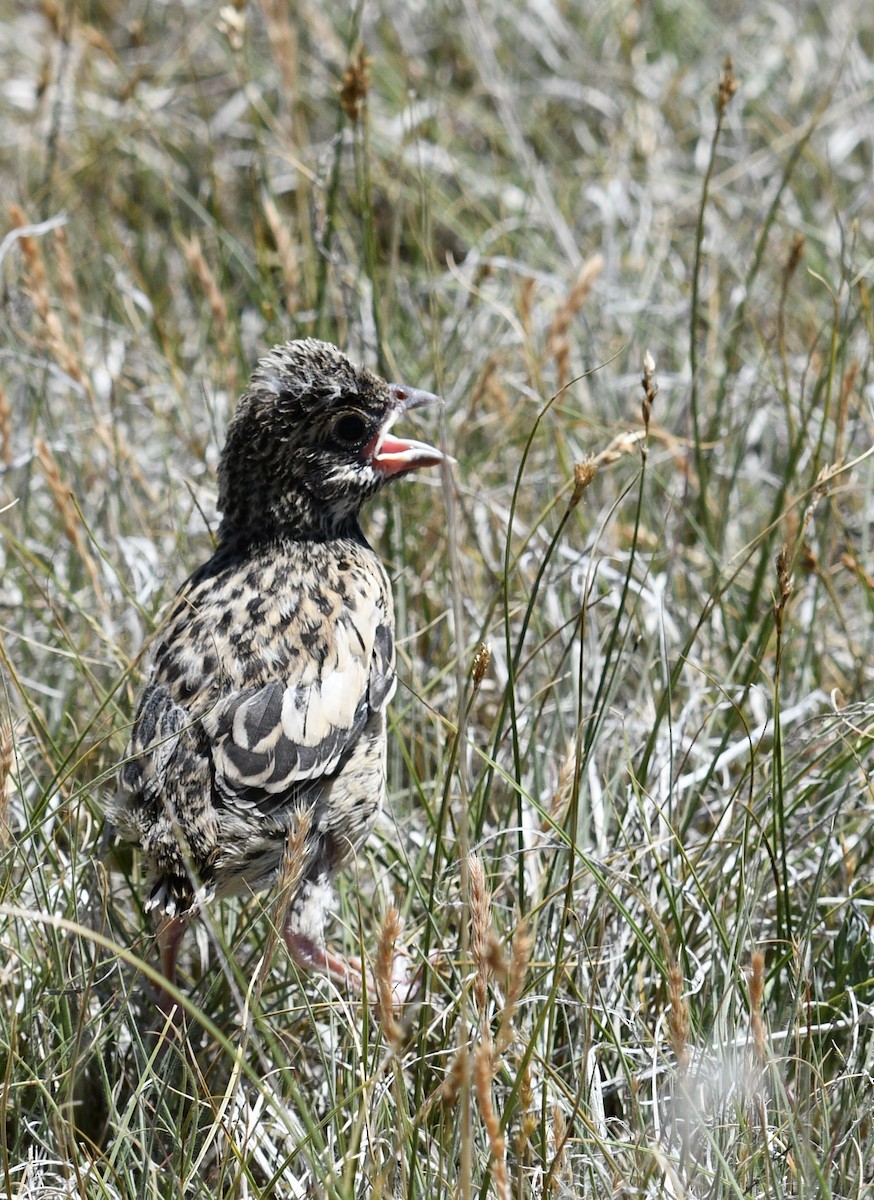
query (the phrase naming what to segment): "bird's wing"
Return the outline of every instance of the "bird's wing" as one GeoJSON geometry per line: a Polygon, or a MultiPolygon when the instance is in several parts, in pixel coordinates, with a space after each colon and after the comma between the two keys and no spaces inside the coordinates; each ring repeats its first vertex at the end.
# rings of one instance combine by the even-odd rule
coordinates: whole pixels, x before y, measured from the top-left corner
{"type": "Polygon", "coordinates": [[[224,696],[200,719],[211,744],[216,783],[222,792],[238,795],[251,790],[276,795],[287,791],[292,785],[318,779],[335,771],[364,728],[372,713],[385,707],[395,687],[392,623],[381,592],[359,603],[354,610],[342,613],[318,640],[318,648],[296,659],[291,676],[224,696]]]}
{"type": "Polygon", "coordinates": [[[152,683],[144,691],[131,733],[126,760],[119,771],[119,781],[124,791],[141,794],[153,799],[166,785],[168,769],[177,752],[181,736],[191,721],[190,715],[174,701],[164,685],[152,683]]]}

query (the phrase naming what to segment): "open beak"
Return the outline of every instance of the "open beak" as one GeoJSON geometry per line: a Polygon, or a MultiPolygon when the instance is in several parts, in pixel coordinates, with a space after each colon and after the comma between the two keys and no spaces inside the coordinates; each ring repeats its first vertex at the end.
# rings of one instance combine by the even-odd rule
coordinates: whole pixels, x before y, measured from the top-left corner
{"type": "Polygon", "coordinates": [[[388,479],[420,468],[438,465],[444,461],[453,461],[436,447],[412,439],[400,439],[389,433],[397,417],[408,410],[435,403],[442,403],[441,398],[431,393],[397,384],[389,384],[389,390],[394,403],[382,427],[376,436],[365,448],[364,453],[373,467],[388,479]]]}

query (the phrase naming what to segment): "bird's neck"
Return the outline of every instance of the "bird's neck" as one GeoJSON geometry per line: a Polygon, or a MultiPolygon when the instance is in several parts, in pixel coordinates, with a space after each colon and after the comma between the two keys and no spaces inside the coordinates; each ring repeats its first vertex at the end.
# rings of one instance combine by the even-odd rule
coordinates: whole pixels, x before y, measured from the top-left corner
{"type": "Polygon", "coordinates": [[[324,541],[341,537],[361,538],[359,518],[362,496],[355,495],[333,498],[329,501],[320,500],[305,489],[278,492],[263,486],[248,488],[237,487],[224,496],[223,517],[219,532],[219,543],[247,541],[266,542],[281,540],[306,541],[324,541]]]}
{"type": "Polygon", "coordinates": [[[223,520],[218,531],[218,542],[221,549],[237,549],[286,542],[323,542],[342,538],[364,542],[357,512],[343,515],[342,520],[325,510],[322,514],[313,516],[310,520],[276,520],[269,514],[246,522],[223,520]]]}

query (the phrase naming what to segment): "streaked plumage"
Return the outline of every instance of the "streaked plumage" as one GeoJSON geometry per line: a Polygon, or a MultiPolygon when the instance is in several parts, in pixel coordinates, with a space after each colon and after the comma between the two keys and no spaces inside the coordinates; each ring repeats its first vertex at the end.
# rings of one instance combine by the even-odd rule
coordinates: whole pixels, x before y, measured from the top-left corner
{"type": "Polygon", "coordinates": [[[363,842],[376,819],[385,791],[385,710],[395,688],[394,617],[388,578],[357,523],[362,503],[394,477],[442,461],[441,451],[388,433],[397,414],[437,397],[384,382],[325,343],[308,340],[280,345],[262,359],[230,425],[219,469],[219,506],[223,515],[216,552],[183,586],[156,640],[149,679],[139,705],[111,816],[120,833],[140,846],[153,881],[147,906],[157,911],[164,972],[173,979],[177,947],[186,922],[209,898],[269,889],[277,881],[288,838],[305,810],[310,817],[303,876],[289,906],[285,937],[297,961],[347,978],[357,973],[322,947],[322,927],[331,878],[363,842]]]}

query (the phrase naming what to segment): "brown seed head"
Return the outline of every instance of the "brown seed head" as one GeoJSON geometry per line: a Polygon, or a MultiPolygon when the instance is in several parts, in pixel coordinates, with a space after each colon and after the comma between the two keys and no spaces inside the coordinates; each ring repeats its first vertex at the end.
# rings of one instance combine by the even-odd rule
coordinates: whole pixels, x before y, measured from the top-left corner
{"type": "Polygon", "coordinates": [[[492,656],[491,646],[484,642],[479,645],[474,653],[471,670],[471,675],[474,687],[478,687],[489,670],[492,656]]]}
{"type": "Polygon", "coordinates": [[[341,107],[350,121],[357,122],[360,118],[366,103],[370,79],[370,70],[373,60],[366,56],[363,46],[360,46],[357,53],[349,62],[344,73],[339,95],[341,107]]]}
{"type": "Polygon", "coordinates": [[[716,104],[718,116],[721,118],[738,89],[739,85],[737,78],[734,72],[733,61],[729,54],[725,60],[718,90],[716,104]]]}

